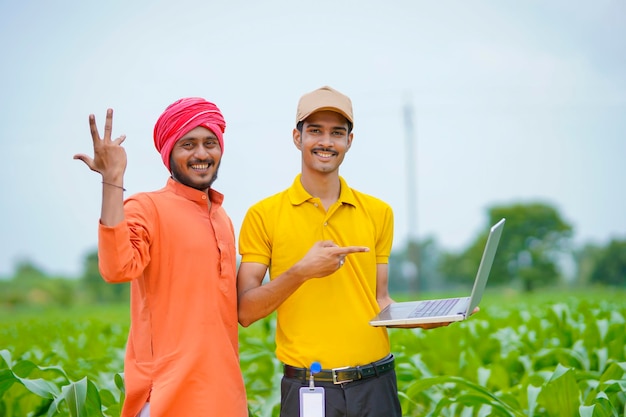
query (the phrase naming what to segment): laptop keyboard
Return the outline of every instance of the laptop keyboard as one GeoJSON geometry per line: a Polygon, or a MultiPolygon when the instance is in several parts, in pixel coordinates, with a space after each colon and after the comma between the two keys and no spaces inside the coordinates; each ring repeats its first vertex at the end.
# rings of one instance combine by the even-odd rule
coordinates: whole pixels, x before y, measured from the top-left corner
{"type": "Polygon", "coordinates": [[[453,298],[451,299],[445,299],[439,300],[425,301],[419,304],[415,310],[409,315],[410,318],[421,317],[429,317],[447,314],[458,300],[458,298],[453,298]]]}

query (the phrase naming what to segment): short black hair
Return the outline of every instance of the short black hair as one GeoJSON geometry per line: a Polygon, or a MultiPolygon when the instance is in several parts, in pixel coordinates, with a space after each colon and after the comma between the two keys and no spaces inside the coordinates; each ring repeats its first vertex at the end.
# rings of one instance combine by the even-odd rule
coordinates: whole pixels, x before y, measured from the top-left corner
{"type": "MultiPolygon", "coordinates": [[[[304,121],[301,121],[297,123],[296,128],[300,133],[301,135],[302,133],[304,121]]],[[[346,118],[346,120],[348,124],[348,129],[347,133],[350,134],[353,128],[353,124],[349,121],[346,118]]]]}

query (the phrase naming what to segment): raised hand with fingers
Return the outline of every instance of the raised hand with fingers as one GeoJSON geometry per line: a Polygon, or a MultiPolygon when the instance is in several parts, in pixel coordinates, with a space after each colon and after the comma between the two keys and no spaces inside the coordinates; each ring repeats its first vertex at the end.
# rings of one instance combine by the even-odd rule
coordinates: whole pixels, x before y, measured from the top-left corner
{"type": "Polygon", "coordinates": [[[105,225],[112,226],[117,224],[124,219],[123,205],[124,175],[127,164],[127,158],[125,150],[121,145],[126,137],[122,135],[115,139],[111,140],[112,129],[113,109],[107,109],[103,138],[101,138],[96,125],[95,117],[92,113],[89,117],[89,122],[94,151],[94,158],[84,154],[74,154],[74,159],[81,160],[93,171],[100,173],[102,177],[103,195],[101,213],[101,222],[105,225]]]}
{"type": "Polygon", "coordinates": [[[127,163],[127,159],[125,150],[121,145],[127,136],[123,135],[111,140],[112,132],[113,109],[107,109],[104,131],[104,137],[101,138],[96,125],[95,117],[92,113],[89,117],[89,122],[94,151],[94,157],[92,158],[85,154],[75,154],[74,158],[82,161],[93,171],[100,173],[105,183],[115,184],[117,186],[122,187],[123,177],[127,163]]]}

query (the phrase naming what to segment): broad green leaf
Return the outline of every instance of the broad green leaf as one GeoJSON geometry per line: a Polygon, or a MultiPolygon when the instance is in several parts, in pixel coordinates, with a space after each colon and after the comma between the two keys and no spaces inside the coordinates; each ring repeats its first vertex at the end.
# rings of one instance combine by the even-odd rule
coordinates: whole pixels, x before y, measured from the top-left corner
{"type": "Polygon", "coordinates": [[[610,380],[606,381],[599,385],[599,389],[606,393],[622,393],[622,392],[626,393],[626,380],[610,380]]]}
{"type": "Polygon", "coordinates": [[[58,366],[38,366],[37,368],[42,371],[45,372],[55,374],[61,377],[62,377],[65,382],[69,382],[69,378],[66,372],[62,367],[58,366]]]}
{"type": "Polygon", "coordinates": [[[118,389],[123,393],[121,394],[125,394],[124,373],[116,373],[114,377],[115,384],[118,389]]]}
{"type": "Polygon", "coordinates": [[[552,369],[555,365],[565,363],[570,367],[574,367],[577,369],[585,370],[589,368],[589,358],[580,352],[573,349],[558,347],[557,348],[543,349],[535,354],[533,357],[534,368],[538,370],[548,368],[552,369]]]}
{"type": "Polygon", "coordinates": [[[16,379],[15,378],[12,372],[8,369],[2,369],[4,370],[0,370],[0,399],[1,399],[6,391],[12,386],[16,379]]]}
{"type": "Polygon", "coordinates": [[[584,405],[592,405],[603,392],[619,392],[626,393],[626,362],[615,362],[610,365],[600,377],[599,380],[590,381],[592,388],[588,393],[584,401],[584,405]]]}
{"type": "Polygon", "coordinates": [[[541,392],[542,388],[534,386],[530,384],[527,387],[528,412],[528,416],[533,416],[535,412],[537,405],[537,399],[541,392]]]}
{"type": "Polygon", "coordinates": [[[67,405],[69,410],[70,416],[75,417],[81,417],[85,415],[84,411],[87,393],[87,379],[85,378],[75,382],[73,382],[67,385],[63,386],[61,394],[67,405]]]}
{"type": "Polygon", "coordinates": [[[619,417],[618,411],[614,407],[609,400],[605,397],[600,397],[602,398],[597,398],[593,405],[587,406],[581,406],[579,410],[580,414],[580,417],[619,417]]]}
{"type": "Polygon", "coordinates": [[[612,310],[611,312],[610,321],[613,323],[617,323],[622,325],[626,324],[626,318],[618,311],[616,311],[612,310]]]}
{"type": "Polygon", "coordinates": [[[46,417],[51,417],[56,415],[59,409],[59,406],[62,401],[64,401],[64,397],[60,395],[59,395],[54,398],[47,411],[46,417]]]}
{"type": "Polygon", "coordinates": [[[594,410],[595,406],[584,406],[584,405],[579,407],[579,411],[580,417],[594,417],[594,410]]]}
{"type": "Polygon", "coordinates": [[[479,367],[477,370],[477,378],[478,384],[483,385],[481,386],[486,386],[489,379],[491,375],[491,370],[487,368],[483,367],[479,367]]]}
{"type": "Polygon", "coordinates": [[[103,406],[108,407],[106,408],[113,406],[117,403],[117,400],[114,395],[110,390],[106,389],[102,388],[104,389],[100,389],[99,393],[101,401],[103,406]]]}
{"type": "Polygon", "coordinates": [[[574,370],[566,368],[559,364],[553,374],[549,381],[545,384],[539,397],[538,402],[544,406],[548,412],[548,416],[563,417],[577,417],[580,403],[580,392],[578,388],[574,374],[574,370]]]}
{"type": "Polygon", "coordinates": [[[595,349],[594,352],[598,362],[597,370],[601,372],[605,369],[607,362],[609,358],[608,349],[605,347],[601,347],[603,348],[595,349]]]}
{"type": "Polygon", "coordinates": [[[10,352],[6,349],[2,349],[1,351],[0,349],[0,356],[4,361],[9,369],[11,369],[13,365],[10,352]]]}
{"type": "Polygon", "coordinates": [[[97,387],[91,380],[87,380],[87,394],[85,404],[85,417],[103,417],[102,408],[101,397],[97,387]]]}
{"type": "Polygon", "coordinates": [[[35,364],[28,360],[17,360],[14,364],[12,368],[13,373],[18,377],[28,377],[33,370],[37,368],[35,364]]]}
{"type": "Polygon", "coordinates": [[[626,362],[617,363],[613,362],[604,372],[600,378],[600,382],[605,382],[609,380],[624,379],[626,375],[626,362]]]}
{"type": "Polygon", "coordinates": [[[489,406],[498,411],[498,415],[506,416],[510,417],[514,417],[519,414],[509,408],[498,401],[494,401],[490,398],[485,396],[474,393],[470,393],[468,394],[459,395],[455,398],[455,402],[463,405],[471,409],[479,409],[485,405],[489,406]]]}
{"type": "Polygon", "coordinates": [[[603,341],[606,336],[608,332],[609,326],[609,321],[605,319],[599,319],[595,321],[597,327],[600,334],[600,339],[603,341]]]}
{"type": "Polygon", "coordinates": [[[462,394],[473,400],[478,404],[488,404],[495,408],[500,409],[512,416],[524,416],[524,414],[519,410],[514,409],[485,388],[479,385],[462,378],[446,376],[438,376],[440,377],[426,378],[416,381],[410,385],[410,390],[413,392],[419,392],[437,385],[452,384],[457,385],[474,392],[470,394],[462,394]],[[482,398],[482,400],[478,401],[478,397],[482,398]]]}
{"type": "Polygon", "coordinates": [[[22,378],[17,377],[17,380],[28,389],[28,390],[37,395],[44,398],[54,398],[60,394],[59,388],[52,382],[45,380],[41,378],[34,379],[22,378]]]}
{"type": "Polygon", "coordinates": [[[452,406],[453,408],[456,404],[455,399],[456,398],[444,397],[442,399],[436,402],[436,407],[430,415],[435,416],[445,415],[442,413],[445,409],[452,406]]]}

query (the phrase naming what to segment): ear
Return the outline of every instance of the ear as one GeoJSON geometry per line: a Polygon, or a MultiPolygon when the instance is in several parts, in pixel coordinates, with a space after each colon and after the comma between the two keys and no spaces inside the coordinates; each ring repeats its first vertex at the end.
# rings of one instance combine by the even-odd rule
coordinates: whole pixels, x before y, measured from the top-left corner
{"type": "Polygon", "coordinates": [[[346,152],[350,149],[353,139],[353,133],[351,132],[348,137],[347,141],[346,152]]]}
{"type": "Polygon", "coordinates": [[[292,133],[293,139],[293,141],[297,149],[301,150],[302,140],[300,131],[296,128],[294,128],[292,133]]]}

